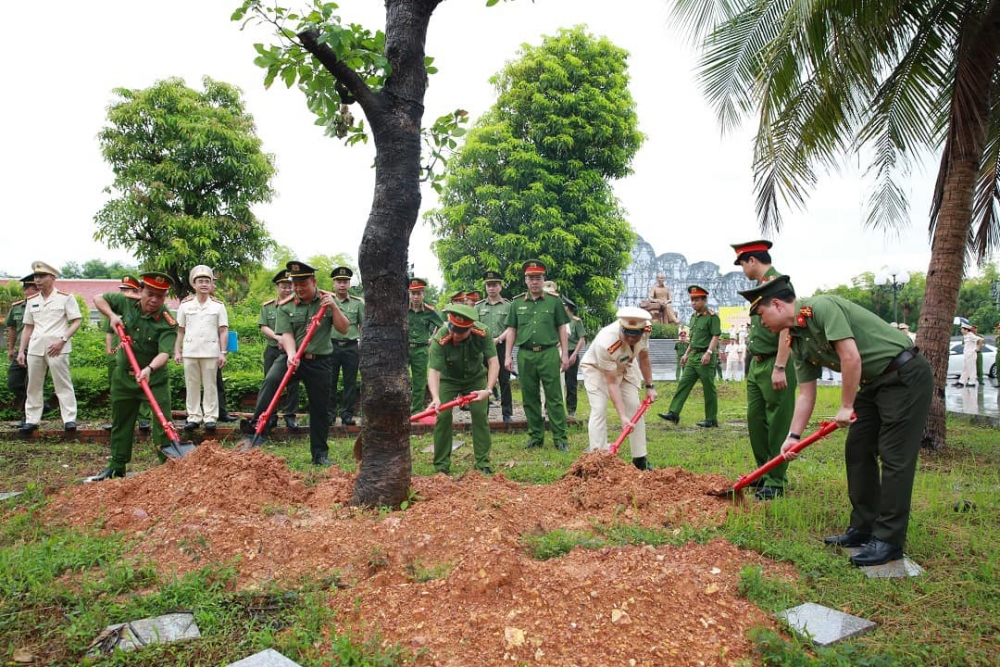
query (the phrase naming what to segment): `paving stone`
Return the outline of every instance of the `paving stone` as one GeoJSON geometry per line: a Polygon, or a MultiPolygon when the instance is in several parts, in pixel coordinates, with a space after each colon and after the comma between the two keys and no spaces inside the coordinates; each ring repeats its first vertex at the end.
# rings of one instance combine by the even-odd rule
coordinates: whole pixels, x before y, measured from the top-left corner
{"type": "Polygon", "coordinates": [[[302,667],[298,664],[280,653],[272,649],[267,649],[258,653],[228,665],[225,667],[302,667]]]}
{"type": "Polygon", "coordinates": [[[113,652],[115,648],[125,651],[130,651],[152,643],[164,643],[199,638],[200,634],[192,613],[180,612],[108,626],[91,645],[88,655],[93,657],[113,652]]]}
{"type": "MultiPolygon", "coordinates": [[[[868,578],[892,578],[915,577],[924,574],[924,569],[909,558],[904,556],[904,558],[900,559],[876,566],[868,566],[859,568],[868,578]]],[[[844,549],[849,555],[853,555],[862,549],[859,547],[844,549]]]]}
{"type": "Polygon", "coordinates": [[[22,495],[22,492],[2,492],[0,495],[0,501],[2,501],[22,495]]]}
{"type": "Polygon", "coordinates": [[[779,618],[783,618],[794,631],[809,638],[815,645],[823,647],[864,634],[875,628],[876,624],[870,621],[813,603],[806,603],[775,614],[779,618]]]}
{"type": "MultiPolygon", "coordinates": [[[[465,444],[464,441],[458,440],[453,440],[452,450],[453,452],[461,447],[465,444]]],[[[420,451],[423,453],[434,453],[434,445],[432,444],[425,447],[420,451]]]]}

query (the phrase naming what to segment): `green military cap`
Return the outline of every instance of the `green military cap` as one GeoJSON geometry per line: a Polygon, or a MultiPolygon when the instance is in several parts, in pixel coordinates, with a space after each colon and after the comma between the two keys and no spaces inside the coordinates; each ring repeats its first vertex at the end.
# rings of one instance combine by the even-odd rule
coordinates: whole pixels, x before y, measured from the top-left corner
{"type": "Polygon", "coordinates": [[[484,275],[484,282],[487,283],[496,282],[503,283],[503,276],[499,271],[487,270],[484,275]]]}
{"type": "Polygon", "coordinates": [[[272,279],[272,283],[277,284],[283,282],[290,282],[291,278],[289,277],[287,269],[281,269],[272,279]]]}
{"type": "Polygon", "coordinates": [[[736,259],[733,265],[739,265],[741,257],[746,253],[761,252],[767,252],[773,246],[773,242],[763,239],[735,244],[731,244],[736,253],[736,259]]]}
{"type": "Polygon", "coordinates": [[[166,292],[174,283],[173,279],[168,274],[161,272],[151,271],[140,274],[140,283],[146,287],[155,291],[166,292]]]}
{"type": "Polygon", "coordinates": [[[466,298],[477,302],[480,300],[481,296],[478,291],[474,290],[468,290],[465,294],[466,298]]]}
{"type": "Polygon", "coordinates": [[[408,290],[411,291],[415,291],[424,290],[427,286],[427,282],[425,279],[413,277],[409,279],[408,290]]]}
{"type": "Polygon", "coordinates": [[[795,296],[794,290],[790,282],[790,277],[786,275],[780,275],[753,288],[738,293],[751,303],[749,307],[750,314],[754,314],[758,306],[763,302],[775,297],[784,296],[788,292],[791,296],[795,296]]]}
{"type": "Polygon", "coordinates": [[[687,287],[687,291],[691,298],[703,297],[707,297],[709,294],[708,290],[700,286],[696,285],[691,285],[687,287]]]}
{"type": "Polygon", "coordinates": [[[315,276],[315,268],[314,268],[303,262],[295,260],[287,262],[286,266],[288,277],[293,281],[301,281],[315,276]]]}
{"type": "Polygon", "coordinates": [[[472,327],[478,316],[475,310],[470,306],[463,304],[450,304],[443,308],[442,312],[447,313],[449,322],[452,325],[459,328],[467,328],[472,327]]]}
{"type": "Polygon", "coordinates": [[[459,290],[450,297],[450,303],[459,303],[465,300],[466,296],[465,290],[459,290]]]}
{"type": "Polygon", "coordinates": [[[29,286],[34,287],[36,286],[35,279],[35,275],[36,274],[32,273],[19,280],[24,288],[29,286]]]}
{"type": "Polygon", "coordinates": [[[349,267],[340,266],[333,269],[331,273],[331,278],[338,279],[349,279],[353,276],[353,272],[349,267]]]}
{"type": "Polygon", "coordinates": [[[123,275],[120,279],[119,290],[137,290],[141,289],[141,284],[136,278],[130,275],[123,275]]]}

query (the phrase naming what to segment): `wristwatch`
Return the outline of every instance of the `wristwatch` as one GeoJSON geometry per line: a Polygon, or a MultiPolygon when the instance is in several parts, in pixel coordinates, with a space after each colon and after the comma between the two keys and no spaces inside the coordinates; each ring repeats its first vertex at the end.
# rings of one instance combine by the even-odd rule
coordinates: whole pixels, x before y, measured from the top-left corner
{"type": "Polygon", "coordinates": [[[645,387],[647,389],[655,389],[655,385],[653,384],[646,384],[645,387]]]}
{"type": "Polygon", "coordinates": [[[786,366],[784,365],[775,364],[774,367],[775,370],[784,371],[786,370],[786,366]]]}
{"type": "Polygon", "coordinates": [[[61,336],[60,340],[64,343],[66,343],[68,342],[68,338],[65,336],[61,336]]]}

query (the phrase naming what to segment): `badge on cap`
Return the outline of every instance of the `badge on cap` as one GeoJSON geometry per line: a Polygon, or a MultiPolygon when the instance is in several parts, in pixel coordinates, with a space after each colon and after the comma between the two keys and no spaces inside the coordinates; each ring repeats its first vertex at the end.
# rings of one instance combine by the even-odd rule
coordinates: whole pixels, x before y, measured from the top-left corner
{"type": "Polygon", "coordinates": [[[525,275],[544,275],[546,272],[546,267],[540,260],[534,259],[528,259],[523,265],[523,271],[525,275]]]}

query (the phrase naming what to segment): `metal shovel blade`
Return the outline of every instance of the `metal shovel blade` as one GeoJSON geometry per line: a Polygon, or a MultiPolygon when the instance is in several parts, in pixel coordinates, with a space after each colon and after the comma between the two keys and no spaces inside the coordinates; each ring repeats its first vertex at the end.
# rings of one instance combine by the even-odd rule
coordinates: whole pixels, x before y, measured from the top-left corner
{"type": "Polygon", "coordinates": [[[189,442],[171,441],[170,443],[161,447],[160,451],[169,458],[176,459],[185,457],[196,449],[196,445],[189,442]]]}
{"type": "Polygon", "coordinates": [[[242,439],[236,448],[236,451],[243,452],[248,452],[263,445],[266,441],[266,437],[261,435],[253,434],[242,439]]]}

